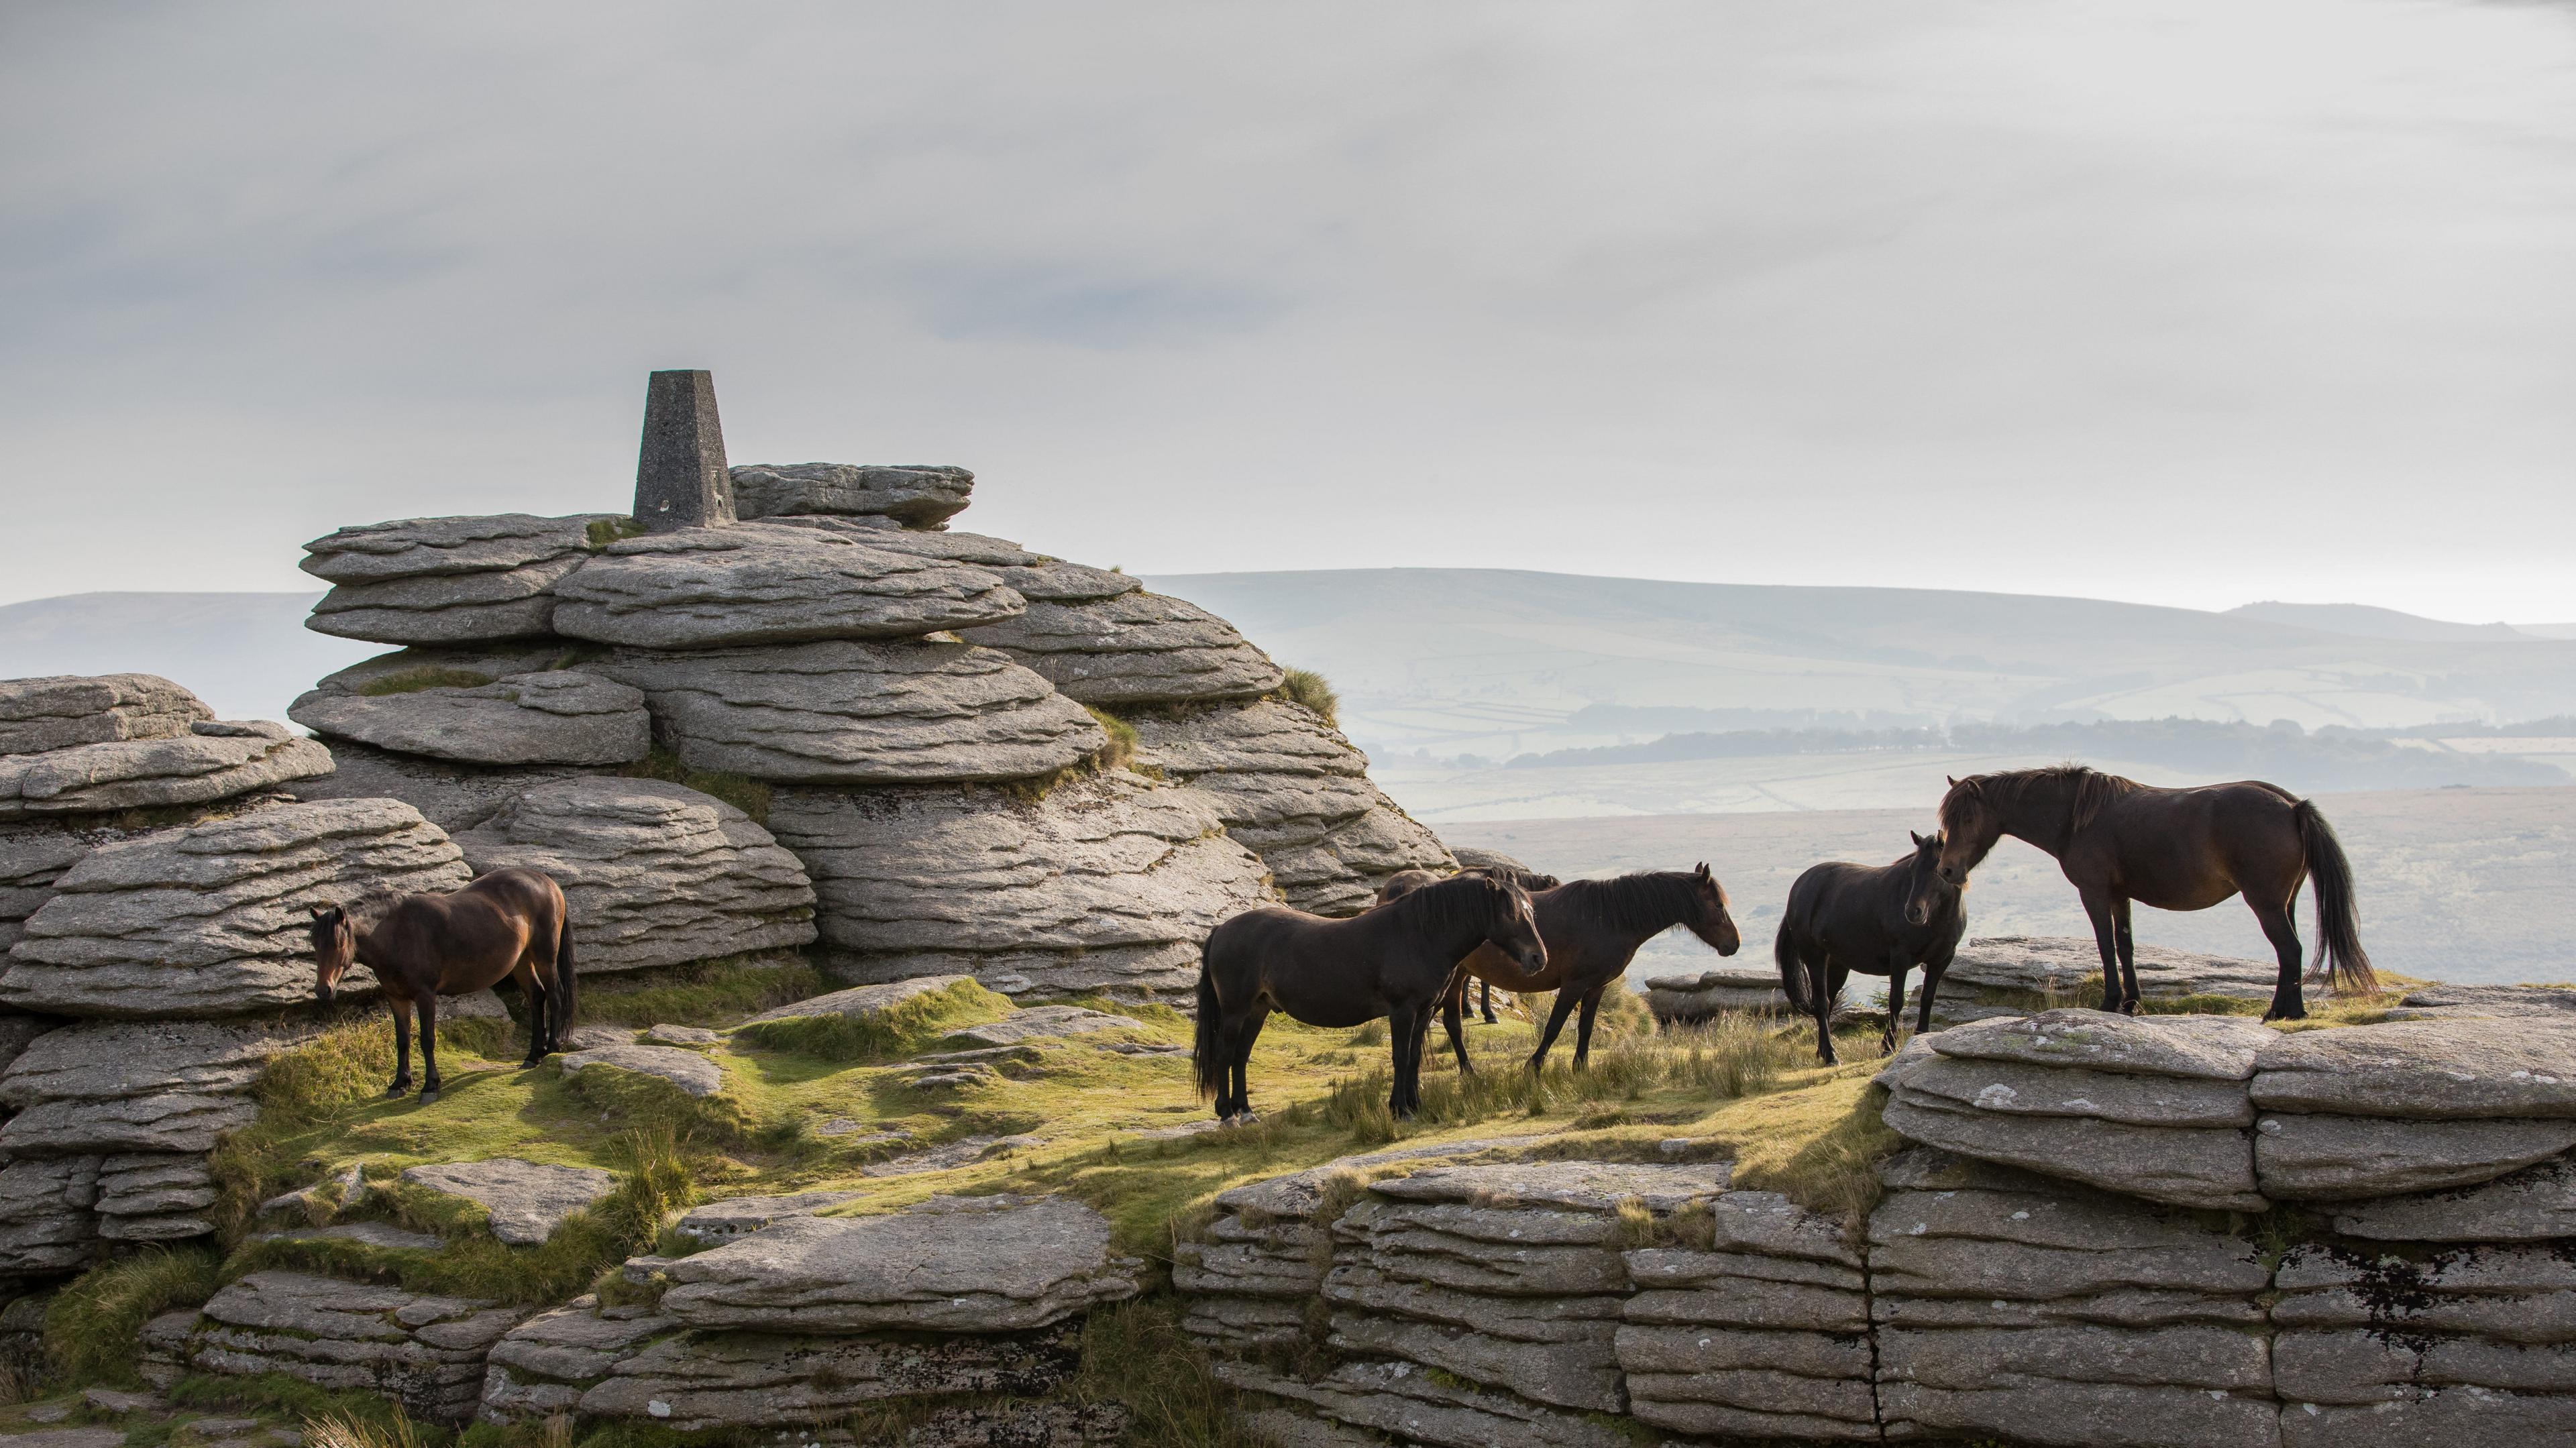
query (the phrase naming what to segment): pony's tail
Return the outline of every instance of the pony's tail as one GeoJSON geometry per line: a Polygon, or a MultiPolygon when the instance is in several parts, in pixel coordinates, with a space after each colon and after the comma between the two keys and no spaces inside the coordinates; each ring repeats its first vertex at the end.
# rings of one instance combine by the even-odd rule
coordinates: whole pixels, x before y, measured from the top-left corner
{"type": "Polygon", "coordinates": [[[2318,920],[2319,955],[2337,992],[2372,994],[2379,990],[2375,971],[2359,939],[2357,914],[2351,869],[2337,837],[2311,801],[2301,800],[2294,806],[2294,817],[2306,867],[2313,883],[2318,920]]]}
{"type": "Polygon", "coordinates": [[[558,1001],[554,1033],[558,1041],[569,1034],[575,1024],[577,1008],[577,970],[575,965],[572,924],[567,906],[559,926],[555,962],[555,994],[558,1001]]]}
{"type": "Polygon", "coordinates": [[[1220,1094],[1226,1082],[1227,1066],[1220,1048],[1221,1008],[1211,969],[1203,953],[1201,973],[1197,984],[1195,1033],[1192,1059],[1198,1094],[1201,1099],[1211,1099],[1220,1094]]]}
{"type": "Polygon", "coordinates": [[[1811,1014],[1812,1004],[1807,988],[1806,975],[1788,924],[1785,918],[1775,938],[1775,960],[1781,979],[1782,987],[1794,1010],[1801,1015],[1811,1014]]]}

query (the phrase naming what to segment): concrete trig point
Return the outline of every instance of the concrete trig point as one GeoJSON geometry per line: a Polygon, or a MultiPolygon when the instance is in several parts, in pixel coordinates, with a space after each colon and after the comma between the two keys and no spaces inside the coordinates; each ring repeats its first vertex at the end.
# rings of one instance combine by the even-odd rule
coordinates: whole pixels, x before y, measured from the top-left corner
{"type": "Polygon", "coordinates": [[[711,372],[700,370],[669,370],[650,373],[633,513],[648,532],[667,532],[689,527],[730,525],[737,520],[711,372]]]}

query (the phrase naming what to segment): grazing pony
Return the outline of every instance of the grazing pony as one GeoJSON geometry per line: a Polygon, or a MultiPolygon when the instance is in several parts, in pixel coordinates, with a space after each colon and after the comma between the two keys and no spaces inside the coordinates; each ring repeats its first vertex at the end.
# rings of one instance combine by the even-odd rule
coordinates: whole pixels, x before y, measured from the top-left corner
{"type": "Polygon", "coordinates": [[[572,1027],[577,992],[568,909],[562,891],[546,874],[532,869],[509,867],[487,873],[460,890],[445,894],[376,893],[346,908],[334,903],[312,906],[312,938],[317,960],[316,996],[325,1005],[334,998],[337,982],[354,960],[370,968],[389,999],[399,1068],[385,1095],[399,1098],[411,1087],[410,1044],[413,1013],[419,1013],[424,1072],[421,1100],[434,1102],[442,1085],[436,1061],[437,997],[487,989],[505,977],[515,981],[528,1003],[531,1044],[523,1066],[534,1066],[555,1048],[572,1027]]]}
{"type": "MultiPolygon", "coordinates": [[[[1554,888],[1561,883],[1557,877],[1510,864],[1469,864],[1462,868],[1509,878],[1534,895],[1540,891],[1554,888]]],[[[1407,869],[1390,876],[1377,892],[1376,904],[1382,905],[1444,877],[1427,870],[1407,869]]],[[[1492,983],[1480,978],[1480,1014],[1484,1024],[1496,1024],[1498,1019],[1492,1004],[1492,983]]]]}
{"type": "Polygon", "coordinates": [[[2136,1014],[2139,1003],[2130,921],[2132,901],[2175,912],[2208,909],[2241,892],[2276,954],[2279,974],[2265,1019],[2302,1019],[2301,946],[2293,919],[2301,881],[2313,878],[2320,939],[2319,967],[2339,991],[2375,992],[2377,979],[2359,939],[2351,869],[2335,835],[2314,805],[2271,783],[2249,781],[2179,789],[2150,787],[2077,764],[1953,779],[1939,809],[1945,840],[1940,867],[1944,878],[1959,885],[2005,833],[2053,855],[2078,892],[2093,927],[2104,972],[2103,1010],[2136,1014]]]}
{"type": "Polygon", "coordinates": [[[1506,879],[1464,872],[1350,919],[1325,919],[1284,907],[1261,907],[1238,914],[1214,927],[1203,950],[1193,1059],[1200,1096],[1214,1098],[1220,1120],[1250,1113],[1245,1065],[1267,1016],[1274,1008],[1307,1025],[1344,1028],[1382,1017],[1390,1020],[1394,1083],[1388,1106],[1396,1117],[1412,1116],[1419,1104],[1419,1073],[1426,1028],[1462,957],[1486,943],[1533,976],[1547,963],[1528,892],[1506,879]]]}
{"type": "Polygon", "coordinates": [[[1785,993],[1795,1009],[1817,1021],[1819,1063],[1838,1064],[1829,1021],[1849,974],[1884,975],[1891,985],[1881,1052],[1894,1050],[1909,969],[1920,963],[1926,972],[1918,1009],[1917,1032],[1928,1032],[1939,985],[1966,927],[1962,888],[1945,880],[1938,867],[1944,841],[1909,833],[1915,851],[1884,867],[1829,861],[1808,868],[1793,885],[1775,941],[1775,957],[1785,993]]]}
{"type": "MultiPolygon", "coordinates": [[[[1547,957],[1542,971],[1506,986],[1514,990],[1556,990],[1554,1004],[1528,1068],[1539,1071],[1570,1013],[1581,1006],[1574,1063],[1578,1070],[1587,1065],[1589,1044],[1602,993],[1624,974],[1638,948],[1675,924],[1685,926],[1722,956],[1732,955],[1742,943],[1724,891],[1704,861],[1690,871],[1639,872],[1604,880],[1574,880],[1530,896],[1547,957]]],[[[1442,1003],[1442,1020],[1462,1072],[1472,1070],[1460,1026],[1467,977],[1490,980],[1512,968],[1513,962],[1481,945],[1465,958],[1442,1003]]]]}

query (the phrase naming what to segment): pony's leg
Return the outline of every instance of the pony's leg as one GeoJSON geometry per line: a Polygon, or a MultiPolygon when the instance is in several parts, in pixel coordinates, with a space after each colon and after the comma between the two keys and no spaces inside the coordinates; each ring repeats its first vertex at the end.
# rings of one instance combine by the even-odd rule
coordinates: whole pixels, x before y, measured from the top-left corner
{"type": "Polygon", "coordinates": [[[1248,1095],[1248,1060],[1258,1036],[1266,1024],[1268,1010],[1264,1008],[1256,1012],[1234,1028],[1229,1044],[1230,1080],[1234,1112],[1238,1119],[1250,1120],[1253,1114],[1248,1095]]]}
{"type": "Polygon", "coordinates": [[[1889,995],[1886,1024],[1882,1034],[1882,1054],[1892,1054],[1895,1049],[1898,1030],[1903,1011],[1906,979],[1912,963],[1907,954],[1900,950],[1893,954],[1889,964],[1889,995]]]}
{"type": "Polygon", "coordinates": [[[2116,924],[2111,900],[2107,893],[2087,889],[2081,892],[2081,900],[2094,930],[2103,970],[2103,997],[2099,1009],[2107,1013],[2120,1013],[2124,1001],[2116,940],[2116,924]]]}
{"type": "Polygon", "coordinates": [[[420,1019],[420,1042],[424,1065],[421,1099],[424,1104],[434,1101],[438,1095],[442,1085],[436,1060],[436,994],[423,995],[416,1006],[420,1019]]]}
{"type": "Polygon", "coordinates": [[[413,1009],[410,1001],[398,997],[389,997],[388,1003],[392,1012],[397,1058],[397,1071],[385,1094],[389,1098],[398,1098],[408,1093],[413,1081],[410,1063],[410,1055],[413,1009]]]}
{"type": "Polygon", "coordinates": [[[1925,976],[1918,1000],[1918,1017],[1916,1031],[1918,1035],[1928,1033],[1932,1030],[1931,1018],[1939,985],[1952,957],[1952,951],[1940,950],[1924,962],[1925,976]]]}
{"type": "Polygon", "coordinates": [[[1398,1005],[1391,1012],[1389,1018],[1393,1078],[1389,1103],[1391,1114],[1399,1118],[1409,1117],[1413,1110],[1413,1074],[1419,1067],[1418,1045],[1423,1035],[1424,1009],[1418,1006],[1398,1005]]]}
{"type": "Polygon", "coordinates": [[[2275,995],[2263,1019],[2303,1019],[2305,1015],[2301,976],[2302,948],[2290,910],[2284,906],[2255,904],[2250,894],[2248,899],[2267,938],[2275,949],[2278,966],[2275,995]]]}
{"type": "Polygon", "coordinates": [[[1578,1003],[1579,998],[1567,990],[1561,989],[1556,993],[1549,1019],[1544,1028],[1541,1039],[1529,1062],[1529,1069],[1535,1072],[1542,1070],[1546,1056],[1558,1037],[1569,1015],[1578,1003]]]}
{"type": "Polygon", "coordinates": [[[1480,979],[1480,1013],[1483,1023],[1490,1025],[1498,1023],[1498,1019],[1492,1003],[1492,989],[1490,981],[1480,979]]]}
{"type": "Polygon", "coordinates": [[[1428,1032],[1433,1018],[1433,1013],[1427,1005],[1417,1019],[1410,1057],[1408,1100],[1408,1114],[1419,1111],[1421,1100],[1420,1078],[1423,1063],[1427,1055],[1428,1032]]]}
{"type": "Polygon", "coordinates": [[[1463,1036],[1462,1024],[1465,990],[1465,979],[1463,972],[1443,998],[1440,1011],[1441,1021],[1453,1050],[1461,1075],[1474,1073],[1463,1036]]]}
{"type": "Polygon", "coordinates": [[[1573,1066],[1578,1072],[1587,1068],[1589,1044],[1603,992],[1611,983],[1605,982],[1582,997],[1577,1025],[1577,1040],[1573,1066]]]}
{"type": "Polygon", "coordinates": [[[2134,965],[2134,943],[2131,928],[2131,901],[2125,896],[2113,897],[2112,907],[2115,930],[2115,946],[2121,969],[2123,1002],[2121,1010],[2132,1015],[2138,1014],[2142,1002],[2134,965]]]}
{"type": "Polygon", "coordinates": [[[1834,981],[1828,958],[1820,957],[1806,962],[1809,982],[1810,1005],[1818,1033],[1818,1056],[1820,1064],[1829,1066],[1840,1064],[1831,1033],[1831,1014],[1840,989],[1840,981],[1834,981]]]}
{"type": "Polygon", "coordinates": [[[540,1064],[545,1056],[548,1037],[548,993],[538,984],[535,972],[526,960],[522,960],[514,969],[509,978],[518,988],[527,1004],[530,1037],[529,1052],[521,1063],[523,1069],[532,1068],[540,1064]]]}

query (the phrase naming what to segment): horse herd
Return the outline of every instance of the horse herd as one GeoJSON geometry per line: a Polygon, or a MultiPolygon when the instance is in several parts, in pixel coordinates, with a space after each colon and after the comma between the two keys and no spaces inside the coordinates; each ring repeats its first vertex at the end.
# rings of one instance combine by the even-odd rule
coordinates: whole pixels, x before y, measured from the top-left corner
{"type": "MultiPolygon", "coordinates": [[[[1913,850],[1885,867],[1831,861],[1808,868],[1792,886],[1773,947],[1784,995],[1816,1025],[1819,1061],[1836,1062],[1830,1017],[1850,974],[1886,976],[1890,995],[1880,1049],[1893,1049],[1910,971],[1924,970],[1915,1029],[1928,1032],[1940,982],[1964,933],[1967,877],[2006,834],[2055,856],[2094,927],[2105,980],[2101,1010],[2135,1014],[2140,1003],[2130,922],[2133,902],[2175,911],[2202,910],[2242,893],[2277,955],[2278,975],[2266,1019],[2305,1016],[2294,898],[2305,880],[2316,886],[2320,971],[2339,990],[2371,992],[2376,980],[2359,940],[2350,866],[2315,805],[2265,782],[2164,789],[2071,765],[1950,779],[1933,836],[1912,835],[1913,850]]],[[[1388,881],[1374,907],[1351,919],[1325,919],[1283,907],[1254,908],[1220,923],[1207,939],[1197,991],[1195,1080],[1222,1120],[1248,1115],[1247,1060],[1271,1010],[1316,1027],[1349,1027],[1383,1017],[1391,1027],[1393,1114],[1414,1114],[1429,1023],[1436,1008],[1462,1072],[1472,1070],[1460,1029],[1467,981],[1557,994],[1528,1066],[1539,1069],[1572,1010],[1580,1009],[1574,1065],[1583,1068],[1600,999],[1649,938],[1680,925],[1725,956],[1741,944],[1726,893],[1704,862],[1694,869],[1565,882],[1501,867],[1470,868],[1446,879],[1411,870],[1388,881]]]]}
{"type": "MultiPolygon", "coordinates": [[[[1938,809],[1938,830],[1891,865],[1817,864],[1792,885],[1773,951],[1786,997],[1816,1024],[1820,1061],[1836,1060],[1829,1019],[1850,974],[1884,976],[1891,982],[1882,1049],[1893,1049],[1910,971],[1923,968],[1916,1030],[1928,1030],[1940,981],[1964,932],[1967,877],[2006,834],[2055,856],[2090,916],[2105,975],[2101,1010],[2136,1012],[2139,1002],[2130,925],[2131,904],[2199,911],[2242,893],[2276,952],[2279,976],[2266,1019],[2305,1015],[2294,899],[2303,880],[2316,885],[2320,971],[2340,990],[2370,992],[2376,981],[2358,938],[2350,865],[2314,805],[2260,781],[2166,790],[2072,765],[1953,779],[1938,809]]],[[[1472,868],[1446,878],[1409,870],[1387,881],[1372,909],[1341,920],[1274,906],[1245,911],[1218,924],[1206,940],[1196,992],[1195,1082],[1224,1120],[1250,1113],[1246,1065],[1270,1012],[1333,1029],[1387,1019],[1393,1056],[1392,1112],[1414,1114],[1429,1023],[1438,1014],[1461,1071],[1472,1070],[1461,1028],[1468,980],[1490,987],[1556,994],[1529,1067],[1539,1069],[1572,1013],[1579,1011],[1573,1064],[1584,1067],[1600,1001],[1646,941],[1679,925],[1725,956],[1742,943],[1725,890],[1704,862],[1691,869],[1567,881],[1507,868],[1472,868]]],[[[310,911],[318,999],[328,1002],[351,964],[366,964],[389,998],[399,1062],[388,1096],[409,1091],[412,1024],[418,1015],[425,1101],[437,1097],[437,999],[514,981],[529,1004],[531,1066],[569,1035],[578,994],[569,913],[562,891],[541,871],[505,867],[449,894],[380,893],[310,911]]]]}

